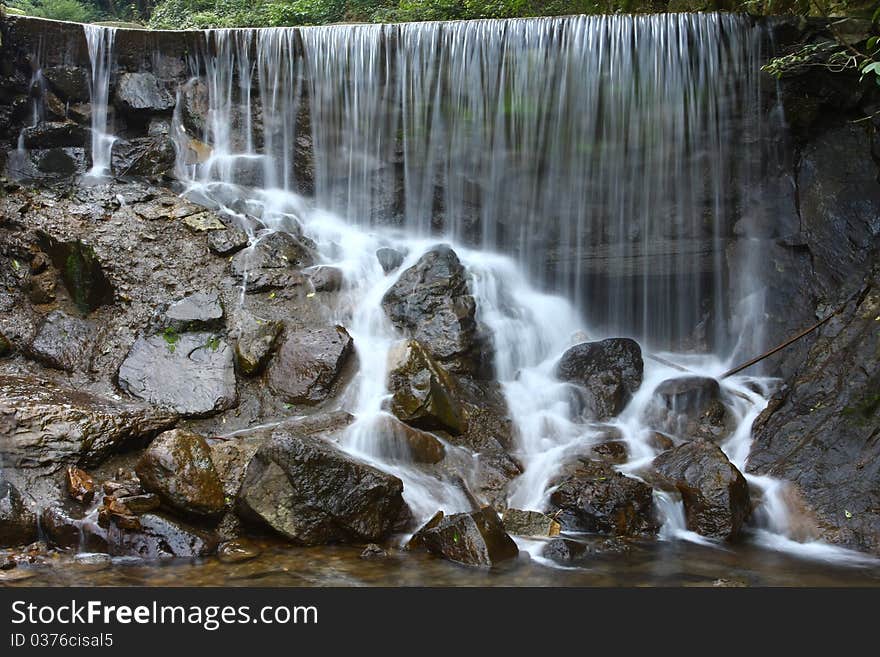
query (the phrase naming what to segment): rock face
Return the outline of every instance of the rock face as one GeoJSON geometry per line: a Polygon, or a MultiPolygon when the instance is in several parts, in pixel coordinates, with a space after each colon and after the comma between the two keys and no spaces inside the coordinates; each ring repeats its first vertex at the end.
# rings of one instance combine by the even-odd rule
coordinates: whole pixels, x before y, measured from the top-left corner
{"type": "Polygon", "coordinates": [[[112,145],[111,160],[111,168],[116,176],[142,176],[150,178],[158,177],[173,171],[175,166],[176,152],[174,142],[165,134],[145,137],[129,139],[119,139],[112,145]]]}
{"type": "Polygon", "coordinates": [[[113,303],[114,291],[93,248],[80,240],[62,241],[43,234],[40,241],[43,248],[51,257],[54,266],[60,273],[65,286],[79,311],[86,314],[101,306],[113,303]]]}
{"type": "Polygon", "coordinates": [[[388,386],[392,395],[390,407],[395,416],[410,425],[427,430],[442,430],[457,436],[465,430],[465,420],[454,380],[439,364],[434,361],[423,346],[415,340],[411,340],[396,347],[390,355],[388,386]]]}
{"type": "Polygon", "coordinates": [[[694,441],[665,452],[654,460],[654,468],[662,483],[680,493],[684,504],[688,528],[708,537],[730,540],[736,538],[750,513],[750,502],[748,486],[742,474],[732,465],[719,447],[707,441],[694,441]]]}
{"type": "Polygon", "coordinates": [[[180,334],[169,332],[164,334],[138,338],[119,369],[118,382],[122,390],[138,398],[188,417],[206,416],[236,406],[237,395],[232,348],[221,338],[212,333],[201,332],[180,334]]]}
{"type": "Polygon", "coordinates": [[[43,68],[43,76],[49,83],[53,90],[66,100],[73,102],[88,102],[90,97],[89,88],[89,75],[85,68],[74,66],[60,65],[43,68]]]}
{"type": "Polygon", "coordinates": [[[423,345],[428,354],[451,372],[478,374],[485,371],[487,366],[486,350],[475,320],[475,301],[469,291],[466,273],[455,252],[448,245],[439,245],[426,252],[414,266],[401,273],[398,279],[383,297],[382,305],[393,324],[423,345]]]}
{"type": "Polygon", "coordinates": [[[119,76],[116,87],[115,98],[115,103],[117,107],[125,111],[146,112],[162,112],[172,110],[175,104],[173,96],[161,85],[153,74],[144,72],[124,73],[119,76]]]}
{"type": "Polygon", "coordinates": [[[601,421],[615,417],[622,411],[642,382],[643,372],[643,362],[639,345],[635,341],[624,338],[613,338],[595,342],[587,342],[573,346],[564,353],[557,366],[556,373],[559,379],[579,386],[585,413],[591,419],[601,421]]]}
{"type": "Polygon", "coordinates": [[[687,376],[665,381],[656,388],[654,403],[649,412],[649,419],[661,430],[685,440],[704,439],[718,442],[726,438],[729,432],[729,419],[728,412],[722,400],[722,392],[718,381],[712,378],[695,376],[687,376]]]}
{"type": "Polygon", "coordinates": [[[287,401],[294,404],[314,405],[322,402],[329,398],[344,368],[354,351],[352,338],[342,326],[290,332],[286,337],[269,371],[269,384],[275,392],[287,401]]]}
{"type": "Polygon", "coordinates": [[[754,443],[747,465],[748,472],[771,475],[793,482],[804,501],[822,539],[880,555],[880,445],[876,439],[880,404],[880,336],[877,319],[880,315],[880,273],[875,271],[845,311],[826,325],[790,384],[774,396],[753,427],[754,443]]]}
{"type": "Polygon", "coordinates": [[[605,532],[623,536],[655,533],[658,527],[654,515],[652,488],[646,484],[617,472],[607,463],[585,459],[581,459],[563,474],[557,487],[551,495],[550,504],[561,512],[556,517],[564,529],[570,531],[605,532]]]}
{"type": "Polygon", "coordinates": [[[135,470],[145,490],[156,493],[165,504],[186,515],[210,518],[218,516],[224,510],[224,491],[219,477],[212,461],[210,449],[202,436],[183,430],[173,430],[162,434],[153,441],[138,463],[135,470]]]}
{"type": "Polygon", "coordinates": [[[80,391],[52,385],[46,382],[20,377],[0,376],[0,426],[7,430],[0,444],[0,458],[6,467],[26,468],[67,464],[89,465],[98,463],[128,442],[149,438],[172,426],[177,419],[173,414],[136,405],[118,402],[80,391]]]}
{"type": "Polygon", "coordinates": [[[454,562],[469,566],[480,567],[492,567],[518,556],[518,547],[505,531],[502,523],[494,509],[487,507],[476,512],[455,514],[447,517],[437,516],[414,536],[411,545],[426,549],[432,553],[454,562]]]}
{"type": "Polygon", "coordinates": [[[238,252],[232,259],[231,266],[233,276],[244,282],[246,291],[251,293],[300,285],[305,279],[299,270],[314,263],[314,255],[312,250],[291,234],[283,232],[274,232],[259,239],[249,248],[238,252]]]}
{"type": "Polygon", "coordinates": [[[78,366],[85,365],[89,355],[94,329],[87,321],[72,317],[61,311],[52,311],[41,323],[29,350],[32,357],[50,367],[66,371],[74,371],[78,366]]]}
{"type": "Polygon", "coordinates": [[[290,427],[276,432],[268,442],[258,450],[247,469],[238,498],[238,512],[246,519],[261,522],[292,541],[305,545],[314,545],[338,542],[368,542],[381,540],[389,535],[405,508],[402,496],[403,485],[399,479],[353,459],[335,448],[325,439],[304,428],[290,427]]]}
{"type": "Polygon", "coordinates": [[[27,544],[35,540],[37,533],[37,526],[36,517],[24,504],[18,490],[10,483],[0,478],[0,547],[7,547],[27,544]]]}

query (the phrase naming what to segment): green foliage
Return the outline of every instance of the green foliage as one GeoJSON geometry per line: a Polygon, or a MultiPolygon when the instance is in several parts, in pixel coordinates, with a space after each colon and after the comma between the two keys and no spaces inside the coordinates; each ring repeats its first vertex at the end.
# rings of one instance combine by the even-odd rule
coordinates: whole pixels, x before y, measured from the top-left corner
{"type": "Polygon", "coordinates": [[[59,20],[81,22],[89,22],[97,18],[99,14],[93,4],[76,0],[9,0],[10,7],[20,10],[28,15],[59,20]]]}

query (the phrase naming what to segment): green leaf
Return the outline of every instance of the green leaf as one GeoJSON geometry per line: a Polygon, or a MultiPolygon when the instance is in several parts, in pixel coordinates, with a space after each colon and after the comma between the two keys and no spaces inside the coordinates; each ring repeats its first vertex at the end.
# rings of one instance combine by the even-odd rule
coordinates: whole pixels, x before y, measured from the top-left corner
{"type": "Polygon", "coordinates": [[[862,71],[863,74],[874,73],[877,75],[880,75],[880,62],[868,62],[863,66],[862,71]]]}

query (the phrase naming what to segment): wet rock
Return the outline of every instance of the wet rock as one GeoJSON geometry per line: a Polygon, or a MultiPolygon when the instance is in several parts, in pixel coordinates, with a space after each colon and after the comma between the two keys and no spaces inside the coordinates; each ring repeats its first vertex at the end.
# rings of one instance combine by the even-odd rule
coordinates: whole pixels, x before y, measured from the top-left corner
{"type": "Polygon", "coordinates": [[[119,498],[113,497],[105,497],[98,509],[98,525],[103,528],[108,530],[114,528],[125,530],[139,531],[141,527],[140,521],[137,515],[123,502],[119,498]]]}
{"type": "Polygon", "coordinates": [[[226,225],[222,222],[218,216],[211,212],[202,212],[189,215],[183,218],[184,224],[191,230],[197,233],[215,231],[222,231],[226,229],[226,225]]]}
{"type": "Polygon", "coordinates": [[[657,426],[661,430],[686,440],[705,439],[717,442],[727,437],[731,428],[731,422],[722,399],[722,392],[718,381],[710,377],[688,376],[665,381],[656,388],[654,395],[654,402],[648,410],[648,421],[657,426]]]}
{"type": "Polygon", "coordinates": [[[151,493],[131,495],[118,497],[119,502],[123,504],[133,515],[141,515],[158,509],[161,505],[161,500],[158,495],[151,493]]]}
{"type": "Polygon", "coordinates": [[[750,513],[750,503],[748,486],[742,474],[733,466],[719,447],[706,441],[695,441],[681,445],[658,456],[654,461],[654,467],[661,485],[680,492],[684,505],[688,528],[705,536],[729,540],[736,538],[750,513]]]}
{"type": "Polygon", "coordinates": [[[396,458],[417,463],[433,464],[442,461],[445,455],[445,448],[441,441],[432,434],[415,429],[403,423],[391,416],[383,416],[376,424],[376,430],[381,436],[381,442],[383,446],[383,454],[392,459],[396,458]]]}
{"type": "Polygon", "coordinates": [[[8,356],[12,353],[13,349],[12,344],[6,336],[0,333],[0,358],[4,358],[8,356]]]}
{"type": "Polygon", "coordinates": [[[503,513],[503,525],[508,534],[531,537],[553,537],[559,535],[562,526],[552,517],[537,511],[526,511],[510,508],[503,513]]]}
{"type": "Polygon", "coordinates": [[[376,252],[376,256],[384,272],[387,274],[399,268],[403,263],[405,259],[405,255],[398,250],[388,247],[381,247],[376,252]]]}
{"type": "Polygon", "coordinates": [[[268,381],[274,392],[291,404],[317,405],[331,396],[344,368],[354,351],[352,338],[342,326],[292,331],[288,333],[270,367],[268,381]]]}
{"type": "Polygon", "coordinates": [[[27,544],[35,540],[37,536],[37,524],[35,515],[27,508],[22,499],[20,492],[9,482],[4,479],[0,478],[0,547],[9,547],[27,544]]]}
{"type": "Polygon", "coordinates": [[[102,265],[91,246],[80,241],[66,241],[58,240],[44,233],[40,238],[41,245],[51,258],[53,264],[60,273],[63,282],[74,303],[81,312],[86,314],[101,306],[111,304],[114,299],[114,290],[103,270],[102,265]]]}
{"type": "Polygon", "coordinates": [[[25,147],[29,149],[49,149],[63,147],[81,147],[85,145],[88,137],[86,130],[81,126],[71,121],[61,121],[55,122],[45,121],[24,129],[22,134],[25,147]]]}
{"type": "Polygon", "coordinates": [[[214,292],[197,292],[169,305],[162,315],[158,329],[170,329],[177,333],[183,333],[189,331],[214,331],[224,329],[224,310],[218,294],[214,292]]]}
{"type": "Polygon", "coordinates": [[[54,148],[34,150],[29,153],[33,166],[33,170],[25,173],[21,178],[50,181],[55,179],[73,176],[84,172],[86,168],[86,156],[84,148],[70,147],[58,147],[54,148]]]}
{"type": "Polygon", "coordinates": [[[104,553],[79,553],[74,556],[74,562],[79,570],[87,572],[94,572],[107,569],[112,565],[112,559],[111,555],[104,553]]]}
{"type": "Polygon", "coordinates": [[[187,132],[193,135],[199,136],[205,133],[207,117],[210,107],[210,99],[208,87],[202,80],[195,80],[186,84],[183,88],[181,107],[182,121],[187,132]]]}
{"type": "Polygon", "coordinates": [[[56,275],[54,271],[46,271],[42,273],[32,276],[29,283],[29,299],[35,305],[42,305],[54,303],[56,299],[56,275]]]}
{"type": "Polygon", "coordinates": [[[442,430],[454,435],[464,433],[466,426],[462,407],[457,398],[456,385],[449,373],[433,360],[426,350],[418,341],[410,340],[396,346],[389,355],[389,367],[388,386],[391,393],[390,409],[395,416],[409,425],[426,430],[442,430]]]}
{"type": "Polygon", "coordinates": [[[334,292],[338,291],[342,288],[344,279],[342,271],[338,267],[322,266],[318,266],[309,271],[309,277],[315,292],[334,292]]]}
{"type": "Polygon", "coordinates": [[[90,91],[89,72],[84,68],[76,66],[61,65],[44,68],[42,72],[43,76],[48,82],[51,88],[64,99],[73,103],[86,102],[90,101],[90,91]]]}
{"type": "Polygon", "coordinates": [[[235,345],[235,357],[238,370],[246,376],[254,376],[262,371],[271,357],[278,339],[283,328],[283,321],[262,319],[246,312],[242,312],[238,319],[238,338],[235,345]]]}
{"type": "Polygon", "coordinates": [[[382,547],[374,543],[372,543],[367,545],[361,553],[359,558],[366,560],[374,560],[387,558],[388,554],[382,547]]]}
{"type": "Polygon", "coordinates": [[[135,112],[162,112],[174,109],[175,101],[172,95],[159,82],[153,74],[146,72],[128,73],[121,73],[117,80],[114,100],[115,106],[124,111],[135,112]]]}
{"type": "Polygon", "coordinates": [[[610,464],[586,459],[579,459],[559,477],[557,486],[550,498],[551,505],[561,513],[554,515],[566,531],[606,532],[622,536],[656,533],[658,527],[654,515],[652,487],[640,481],[617,472],[610,464]]]}
{"type": "Polygon", "coordinates": [[[61,311],[53,311],[42,320],[28,351],[29,356],[49,367],[70,372],[86,364],[91,352],[94,327],[87,321],[72,317],[61,311]]]}
{"type": "Polygon", "coordinates": [[[86,551],[103,552],[107,550],[107,544],[103,529],[85,517],[85,511],[82,507],[72,508],[68,505],[55,503],[46,507],[40,512],[40,528],[48,543],[52,546],[62,548],[73,548],[86,551]]]}
{"type": "Polygon", "coordinates": [[[0,457],[5,467],[28,468],[72,463],[84,467],[98,463],[128,443],[150,438],[173,425],[177,420],[173,414],[134,404],[127,404],[84,392],[54,385],[49,382],[22,377],[0,376],[0,423],[9,426],[6,439],[0,443],[0,457]]]}
{"type": "Polygon", "coordinates": [[[426,252],[414,266],[401,273],[398,279],[382,299],[383,308],[394,325],[422,344],[430,356],[452,372],[485,374],[489,360],[484,339],[479,333],[475,317],[475,301],[469,291],[466,272],[454,251],[446,245],[439,245],[426,252]]]}
{"type": "Polygon", "coordinates": [[[606,555],[617,555],[629,553],[631,549],[627,543],[616,537],[592,536],[577,540],[559,537],[548,542],[542,551],[542,556],[561,565],[570,565],[583,563],[595,557],[606,555]]]}
{"type": "Polygon", "coordinates": [[[89,504],[94,497],[96,486],[93,478],[85,471],[72,465],[66,469],[66,482],[68,494],[72,499],[84,504],[89,504]]]}
{"type": "Polygon", "coordinates": [[[675,442],[668,436],[660,432],[653,432],[649,438],[648,443],[655,449],[661,452],[671,449],[675,446],[675,442]]]}
{"type": "Polygon", "coordinates": [[[211,450],[201,435],[178,429],[163,433],[152,442],[136,466],[136,472],[144,489],[158,495],[163,503],[183,514],[208,518],[218,517],[224,508],[224,494],[222,485],[211,458],[211,450]]]}
{"type": "Polygon", "coordinates": [[[494,567],[507,560],[517,558],[518,550],[515,543],[505,531],[502,523],[494,509],[488,507],[475,512],[454,514],[440,518],[436,525],[419,531],[417,540],[411,544],[424,547],[428,551],[451,561],[469,566],[482,567],[494,567]]]}
{"type": "Polygon", "coordinates": [[[221,230],[215,230],[208,233],[207,243],[211,252],[220,256],[226,256],[234,254],[248,246],[249,240],[247,233],[240,229],[231,226],[221,230]]]}
{"type": "Polygon", "coordinates": [[[597,460],[601,460],[614,465],[618,465],[624,463],[628,460],[628,452],[625,441],[609,441],[593,446],[590,451],[591,457],[597,460]]]}
{"type": "Polygon", "coordinates": [[[140,531],[125,531],[118,528],[111,529],[108,533],[111,554],[115,556],[128,555],[150,560],[169,558],[193,558],[209,556],[216,552],[218,541],[214,534],[187,525],[162,514],[146,514],[139,517],[140,531]]]}
{"type": "Polygon", "coordinates": [[[311,249],[294,236],[284,232],[275,232],[261,238],[249,248],[238,252],[231,261],[231,270],[234,277],[244,282],[248,293],[265,291],[299,285],[303,282],[304,278],[299,269],[312,265],[314,260],[314,255],[311,249]]]}
{"type": "Polygon", "coordinates": [[[437,527],[445,517],[444,511],[438,511],[426,522],[422,526],[418,531],[414,533],[406,544],[404,549],[409,551],[424,550],[428,549],[423,539],[427,531],[437,527]]]}
{"type": "Polygon", "coordinates": [[[173,172],[175,166],[176,152],[174,141],[166,134],[128,139],[117,139],[112,146],[111,155],[111,168],[115,176],[142,176],[150,178],[156,178],[173,172]]]}
{"type": "Polygon", "coordinates": [[[223,339],[211,333],[181,333],[167,332],[162,334],[138,338],[120,367],[118,374],[118,384],[122,390],[138,398],[188,417],[208,416],[233,407],[238,403],[232,348],[223,339]]]}
{"type": "Polygon", "coordinates": [[[405,506],[401,493],[403,486],[399,479],[358,461],[338,450],[306,424],[300,427],[292,426],[277,430],[269,441],[258,450],[248,466],[238,498],[238,511],[243,518],[263,523],[287,538],[303,545],[314,545],[338,542],[360,542],[381,540],[391,533],[405,506]]]}
{"type": "Polygon", "coordinates": [[[217,551],[217,556],[219,561],[223,563],[239,563],[254,559],[260,556],[261,552],[260,548],[254,543],[245,538],[222,542],[217,551]]]}
{"type": "Polygon", "coordinates": [[[556,373],[560,380],[575,384],[581,388],[581,399],[584,413],[592,419],[601,421],[616,417],[625,407],[642,382],[643,372],[643,362],[639,345],[634,340],[623,338],[612,338],[600,341],[581,343],[570,348],[562,356],[557,366],[556,373]]]}

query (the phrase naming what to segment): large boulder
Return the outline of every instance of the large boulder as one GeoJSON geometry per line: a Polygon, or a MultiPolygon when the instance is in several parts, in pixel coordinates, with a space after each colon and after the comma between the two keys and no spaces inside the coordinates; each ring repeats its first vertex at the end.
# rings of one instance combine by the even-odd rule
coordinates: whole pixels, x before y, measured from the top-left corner
{"type": "Polygon", "coordinates": [[[653,462],[660,486],[679,491],[684,505],[687,525],[689,529],[708,537],[730,540],[736,538],[750,514],[750,500],[748,486],[744,477],[717,445],[707,441],[695,441],[681,445],[658,456],[653,462]]]}
{"type": "Polygon", "coordinates": [[[140,113],[150,113],[170,111],[174,108],[175,100],[168,90],[162,85],[152,73],[146,72],[139,72],[133,73],[127,72],[121,74],[117,80],[114,100],[116,107],[124,111],[140,113]]]}
{"type": "Polygon", "coordinates": [[[396,346],[389,355],[388,387],[391,394],[390,409],[394,415],[409,425],[426,430],[441,430],[457,436],[465,431],[466,423],[456,384],[448,372],[431,357],[428,352],[418,341],[410,340],[396,346]]]}
{"type": "Polygon", "coordinates": [[[316,405],[326,400],[332,395],[344,369],[354,351],[353,340],[346,330],[340,326],[330,327],[288,332],[269,370],[269,384],[276,393],[288,402],[293,404],[316,405]]]}
{"type": "Polygon", "coordinates": [[[261,237],[248,248],[240,251],[232,258],[231,265],[232,274],[244,284],[246,292],[251,293],[301,285],[307,280],[300,270],[313,264],[315,257],[312,248],[290,233],[277,231],[261,237]]]}
{"type": "Polygon", "coordinates": [[[9,482],[0,477],[0,547],[7,547],[27,544],[35,540],[37,533],[37,523],[35,515],[27,508],[22,499],[20,492],[9,482]]]}
{"type": "Polygon", "coordinates": [[[261,522],[287,538],[300,544],[314,545],[338,542],[371,542],[383,540],[392,532],[406,507],[402,497],[403,483],[397,478],[356,460],[342,452],[308,426],[292,425],[277,430],[269,441],[259,448],[247,468],[237,502],[239,513],[244,519],[261,522]]]}
{"type": "Polygon", "coordinates": [[[183,416],[192,417],[208,416],[235,406],[238,402],[232,349],[224,340],[213,333],[203,332],[177,334],[171,330],[161,334],[138,338],[118,370],[118,383],[122,390],[149,403],[170,409],[183,416]]]}
{"type": "Polygon", "coordinates": [[[417,263],[401,274],[382,299],[383,308],[394,325],[422,344],[430,356],[451,372],[478,374],[485,373],[488,363],[484,338],[480,335],[475,317],[475,301],[469,290],[466,272],[455,252],[448,245],[439,245],[426,252],[417,263]]]}
{"type": "Polygon", "coordinates": [[[178,429],[163,433],[152,442],[136,466],[136,472],[144,489],[158,495],[163,503],[183,514],[208,518],[218,517],[224,508],[224,492],[222,484],[212,461],[211,450],[202,436],[188,431],[178,429]]]}
{"type": "Polygon", "coordinates": [[[880,442],[876,439],[880,416],[880,335],[877,319],[880,315],[880,272],[875,271],[844,311],[826,324],[796,374],[772,399],[753,425],[754,442],[747,464],[748,472],[782,478],[792,483],[820,537],[831,542],[880,555],[880,442]]]}
{"type": "Polygon", "coordinates": [[[90,91],[89,72],[85,68],[67,65],[45,67],[41,73],[54,91],[65,100],[74,103],[90,101],[90,91]]]}
{"type": "Polygon", "coordinates": [[[555,517],[566,531],[605,532],[620,536],[646,535],[655,534],[658,528],[654,512],[652,488],[643,482],[620,473],[607,463],[583,458],[568,466],[556,480],[557,484],[550,497],[551,506],[559,512],[555,517]]]}
{"type": "Polygon", "coordinates": [[[585,342],[569,348],[563,355],[557,365],[556,372],[559,379],[579,386],[584,413],[592,420],[603,421],[617,416],[625,407],[642,382],[644,368],[640,347],[634,340],[623,338],[613,338],[595,342],[585,342]]]}
{"type": "Polygon", "coordinates": [[[11,468],[57,467],[69,464],[88,466],[98,463],[127,444],[151,438],[162,431],[171,428],[177,420],[174,414],[138,405],[119,402],[81,391],[54,385],[45,381],[22,377],[0,376],[0,457],[0,462],[11,468]]]}
{"type": "Polygon", "coordinates": [[[726,438],[732,428],[732,419],[725,406],[721,388],[716,379],[698,376],[684,376],[678,378],[666,380],[655,389],[653,402],[647,410],[648,420],[655,428],[684,440],[703,439],[719,442],[726,438]]]}
{"type": "Polygon", "coordinates": [[[90,322],[68,315],[62,311],[52,311],[42,320],[28,351],[30,356],[49,367],[71,372],[81,367],[87,366],[95,330],[90,322]]]}
{"type": "Polygon", "coordinates": [[[505,531],[504,526],[493,508],[487,507],[477,511],[444,516],[442,512],[435,517],[412,538],[410,546],[423,548],[432,553],[454,562],[469,566],[480,567],[493,567],[518,556],[518,549],[515,543],[505,531]]]}

